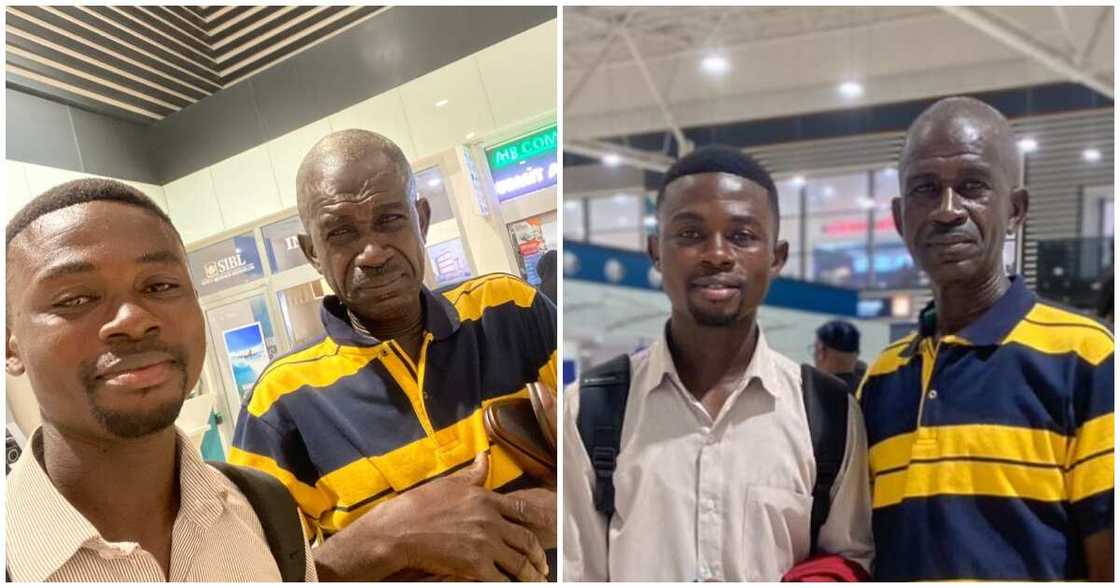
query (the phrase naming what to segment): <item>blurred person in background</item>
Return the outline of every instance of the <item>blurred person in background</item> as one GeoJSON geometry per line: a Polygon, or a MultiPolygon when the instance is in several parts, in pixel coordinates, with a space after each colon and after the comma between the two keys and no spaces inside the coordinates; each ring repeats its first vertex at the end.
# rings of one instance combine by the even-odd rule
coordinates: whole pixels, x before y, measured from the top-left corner
{"type": "Polygon", "coordinates": [[[839,378],[847,384],[851,393],[855,393],[866,370],[866,364],[858,360],[860,349],[860,332],[851,322],[837,319],[821,325],[816,331],[816,337],[812,346],[813,361],[816,368],[839,378]]]}

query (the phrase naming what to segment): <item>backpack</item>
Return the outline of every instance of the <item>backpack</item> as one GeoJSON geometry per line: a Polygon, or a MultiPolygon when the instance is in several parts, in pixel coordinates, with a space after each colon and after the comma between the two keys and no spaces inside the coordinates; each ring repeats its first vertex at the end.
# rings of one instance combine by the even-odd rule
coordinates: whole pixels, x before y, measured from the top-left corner
{"type": "Polygon", "coordinates": [[[224,462],[208,461],[208,463],[232,481],[245,496],[259,519],[271,553],[277,563],[283,582],[304,582],[306,575],[306,546],[298,508],[287,488],[273,476],[252,468],[238,466],[224,462]]]}
{"type": "MultiPolygon", "coordinates": [[[[615,493],[613,477],[620,448],[621,435],[630,382],[630,359],[628,355],[620,355],[587,371],[580,379],[580,400],[576,426],[595,472],[593,495],[596,509],[609,519],[615,513],[615,493]]],[[[831,505],[831,489],[837,477],[844,458],[848,429],[849,393],[843,381],[803,363],[801,367],[803,397],[817,470],[812,493],[812,506],[810,523],[811,553],[816,553],[819,533],[828,516],[831,505]]]]}

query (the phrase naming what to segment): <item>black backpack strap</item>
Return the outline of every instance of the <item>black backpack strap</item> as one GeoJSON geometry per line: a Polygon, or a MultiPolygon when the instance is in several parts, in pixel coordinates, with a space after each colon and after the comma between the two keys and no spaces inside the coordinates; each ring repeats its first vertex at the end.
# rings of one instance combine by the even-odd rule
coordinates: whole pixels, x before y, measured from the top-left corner
{"type": "Polygon", "coordinates": [[[846,448],[848,429],[849,393],[847,385],[841,380],[803,363],[802,368],[802,387],[804,402],[816,465],[816,478],[812,491],[811,532],[811,553],[817,553],[820,529],[828,518],[831,506],[831,491],[843,463],[846,448]]]}
{"type": "Polygon", "coordinates": [[[283,582],[304,582],[306,576],[305,541],[298,507],[288,490],[280,481],[268,474],[255,469],[216,461],[207,461],[209,465],[213,466],[234,483],[246,498],[256,513],[262,527],[271,552],[279,568],[283,582]]]}
{"type": "Polygon", "coordinates": [[[630,360],[628,355],[621,355],[592,368],[581,376],[579,392],[580,396],[577,424],[579,433],[595,472],[595,479],[593,491],[595,507],[609,519],[615,511],[613,475],[615,470],[620,449],[621,435],[630,383],[630,360]]]}

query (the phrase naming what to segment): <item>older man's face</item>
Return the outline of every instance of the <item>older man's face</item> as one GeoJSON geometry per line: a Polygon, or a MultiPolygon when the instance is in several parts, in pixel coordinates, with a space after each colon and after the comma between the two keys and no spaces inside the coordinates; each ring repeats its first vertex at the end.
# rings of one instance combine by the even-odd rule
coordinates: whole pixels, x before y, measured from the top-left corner
{"type": "Polygon", "coordinates": [[[313,173],[305,214],[310,243],[304,238],[305,253],[344,303],[362,318],[373,321],[390,320],[418,302],[424,274],[424,242],[430,215],[428,203],[422,199],[414,200],[408,192],[410,179],[385,152],[373,152],[364,157],[339,164],[325,164],[313,173]]]}
{"type": "Polygon", "coordinates": [[[900,170],[900,196],[892,203],[895,223],[916,263],[929,274],[934,283],[943,286],[954,282],[977,283],[1002,273],[1002,255],[1005,235],[1022,221],[1026,211],[1026,192],[1015,188],[1018,178],[1013,178],[1007,157],[1016,157],[991,138],[989,125],[961,114],[919,131],[912,138],[900,170]]]}

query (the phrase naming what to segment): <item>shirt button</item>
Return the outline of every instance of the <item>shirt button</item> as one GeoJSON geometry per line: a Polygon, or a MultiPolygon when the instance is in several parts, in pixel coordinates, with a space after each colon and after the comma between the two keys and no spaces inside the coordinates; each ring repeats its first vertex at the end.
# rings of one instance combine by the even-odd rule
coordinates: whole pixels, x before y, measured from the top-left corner
{"type": "Polygon", "coordinates": [[[933,400],[937,398],[938,394],[936,390],[935,389],[931,389],[928,394],[928,399],[933,400]]]}

